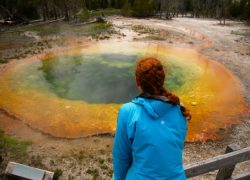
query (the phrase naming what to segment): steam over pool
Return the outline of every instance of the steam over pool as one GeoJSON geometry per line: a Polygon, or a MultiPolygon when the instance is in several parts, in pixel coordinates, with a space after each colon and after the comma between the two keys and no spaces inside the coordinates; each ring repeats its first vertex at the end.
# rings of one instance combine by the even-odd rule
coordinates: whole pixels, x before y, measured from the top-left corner
{"type": "Polygon", "coordinates": [[[98,44],[80,49],[64,52],[57,54],[49,54],[42,58],[29,61],[23,61],[14,65],[9,67],[0,77],[0,83],[2,86],[0,90],[0,107],[14,114],[31,126],[51,135],[58,137],[65,137],[72,138],[104,133],[113,133],[115,130],[117,113],[121,103],[127,102],[139,94],[134,79],[134,67],[137,60],[146,56],[151,56],[159,58],[163,63],[168,74],[165,86],[180,96],[182,101],[191,111],[193,118],[189,124],[188,141],[196,141],[221,138],[219,129],[230,127],[233,124],[239,123],[240,116],[244,114],[245,105],[242,95],[242,89],[238,81],[225,67],[215,61],[209,60],[195,51],[188,49],[183,49],[171,48],[158,45],[151,45],[140,43],[135,43],[123,44],[116,43],[112,44],[98,44]]]}
{"type": "MultiPolygon", "coordinates": [[[[28,78],[27,87],[28,87],[32,84],[36,84],[37,79],[44,81],[44,86],[48,86],[51,91],[62,98],[73,100],[82,100],[91,103],[124,103],[135,97],[138,93],[134,80],[134,72],[133,74],[134,63],[137,58],[137,55],[111,54],[105,54],[88,53],[84,54],[53,58],[42,61],[42,65],[38,67],[39,70],[35,73],[36,78],[29,80],[28,78]]],[[[19,77],[27,77],[28,74],[19,77]]],[[[41,87],[37,87],[38,91],[41,87]]]]}

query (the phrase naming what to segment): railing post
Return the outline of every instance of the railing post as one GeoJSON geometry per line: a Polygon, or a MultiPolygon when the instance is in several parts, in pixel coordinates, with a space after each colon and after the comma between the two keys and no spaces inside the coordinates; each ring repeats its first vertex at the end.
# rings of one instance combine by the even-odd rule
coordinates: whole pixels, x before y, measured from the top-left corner
{"type": "MultiPolygon", "coordinates": [[[[235,165],[231,165],[233,166],[228,166],[224,168],[219,169],[218,174],[217,172],[216,180],[224,180],[231,177],[235,167],[235,165]]],[[[225,153],[228,153],[239,150],[241,148],[237,145],[235,144],[231,144],[227,146],[225,153]]]]}

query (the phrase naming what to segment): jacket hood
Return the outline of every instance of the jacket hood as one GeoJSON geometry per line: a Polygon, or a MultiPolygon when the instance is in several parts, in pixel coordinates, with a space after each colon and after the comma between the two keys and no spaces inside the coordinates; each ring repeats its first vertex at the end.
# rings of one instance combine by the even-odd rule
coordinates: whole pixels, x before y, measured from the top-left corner
{"type": "Polygon", "coordinates": [[[175,106],[171,104],[171,102],[170,104],[166,98],[163,102],[162,98],[160,99],[156,99],[140,97],[138,97],[134,99],[133,98],[132,102],[139,105],[143,106],[143,107],[148,113],[151,116],[155,119],[158,119],[168,112],[168,111],[175,106]]]}

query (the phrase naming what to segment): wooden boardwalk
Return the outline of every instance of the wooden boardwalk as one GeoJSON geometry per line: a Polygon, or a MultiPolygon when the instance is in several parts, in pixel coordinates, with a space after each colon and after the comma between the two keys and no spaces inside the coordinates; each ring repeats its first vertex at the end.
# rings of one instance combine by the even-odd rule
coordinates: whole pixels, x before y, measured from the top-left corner
{"type": "Polygon", "coordinates": [[[185,166],[185,170],[187,178],[195,177],[196,176],[210,172],[215,170],[219,170],[216,177],[216,180],[250,180],[250,166],[248,171],[239,175],[235,176],[231,176],[234,170],[236,164],[239,163],[250,160],[250,147],[245,148],[241,149],[236,145],[233,144],[228,146],[226,150],[226,154],[221,155],[205,160],[185,166]]]}

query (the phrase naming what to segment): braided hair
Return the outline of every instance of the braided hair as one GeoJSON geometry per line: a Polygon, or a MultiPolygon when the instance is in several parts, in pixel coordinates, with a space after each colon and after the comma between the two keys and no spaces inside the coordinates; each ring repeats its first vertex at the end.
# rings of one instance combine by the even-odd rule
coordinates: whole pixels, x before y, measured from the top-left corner
{"type": "Polygon", "coordinates": [[[165,74],[165,72],[163,66],[159,60],[155,58],[149,57],[150,58],[145,58],[139,61],[136,66],[136,70],[135,75],[136,73],[136,79],[138,86],[140,86],[143,92],[143,93],[147,93],[153,95],[161,96],[165,96],[171,103],[172,104],[179,105],[182,113],[184,117],[188,120],[192,119],[191,118],[191,114],[190,114],[188,109],[182,105],[181,105],[179,97],[173,93],[164,88],[165,74]]]}

